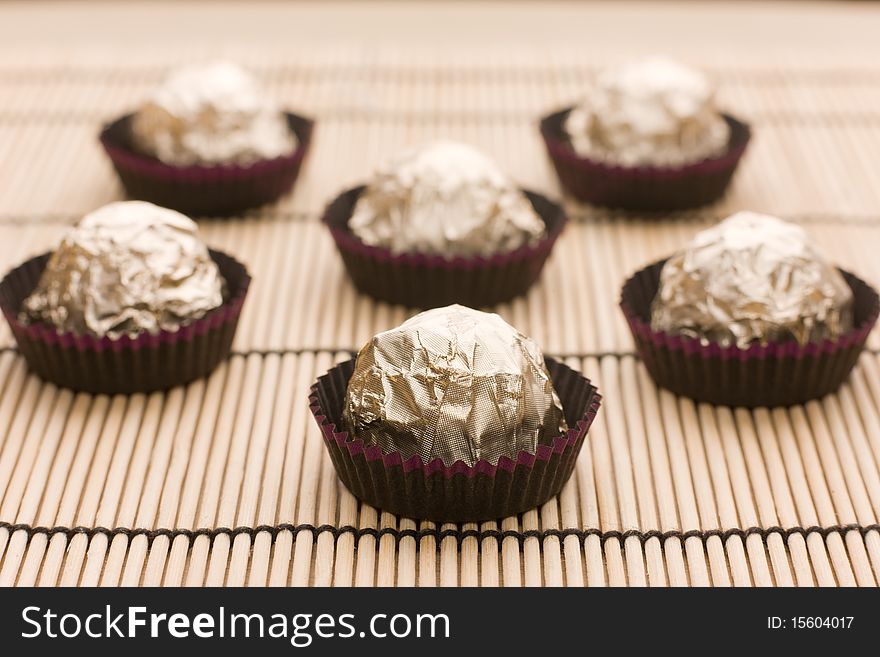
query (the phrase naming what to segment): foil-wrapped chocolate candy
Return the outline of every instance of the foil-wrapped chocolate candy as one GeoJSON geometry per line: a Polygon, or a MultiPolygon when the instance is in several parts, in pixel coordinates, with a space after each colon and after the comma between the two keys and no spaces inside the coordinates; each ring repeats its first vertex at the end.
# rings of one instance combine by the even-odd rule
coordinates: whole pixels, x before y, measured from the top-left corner
{"type": "Polygon", "coordinates": [[[245,164],[286,155],[294,151],[297,145],[297,138],[289,128],[286,118],[273,104],[250,74],[236,65],[219,61],[213,64],[189,66],[174,71],[133,116],[131,126],[132,138],[140,150],[168,164],[179,165],[245,164]]]}
{"type": "Polygon", "coordinates": [[[378,445],[384,452],[399,452],[405,459],[417,455],[426,463],[438,458],[447,466],[459,461],[471,466],[482,459],[494,464],[503,456],[514,459],[521,450],[534,453],[539,444],[548,444],[567,430],[561,402],[554,389],[539,346],[496,315],[454,305],[420,313],[396,328],[376,335],[360,351],[347,390],[342,420],[345,430],[368,445],[378,445]]]}
{"type": "Polygon", "coordinates": [[[585,100],[571,111],[564,125],[574,150],[584,156],[626,166],[679,166],[719,155],[726,150],[730,135],[729,126],[714,104],[715,89],[704,74],[664,58],[653,57],[602,72],[585,100]]]}
{"type": "Polygon", "coordinates": [[[453,142],[440,141],[406,152],[378,172],[359,197],[349,222],[350,230],[368,245],[388,248],[394,253],[417,253],[447,256],[485,256],[514,250],[523,245],[533,243],[544,235],[545,225],[523,192],[516,187],[488,157],[469,146],[453,142]]]}
{"type": "Polygon", "coordinates": [[[24,302],[20,317],[23,322],[41,321],[63,331],[111,337],[175,329],[222,304],[224,282],[204,243],[199,238],[197,225],[183,214],[140,201],[111,203],[83,217],[51,255],[36,287],[24,302]]]}
{"type": "Polygon", "coordinates": [[[654,330],[696,338],[704,342],[748,348],[750,344],[793,340],[802,345],[842,335],[853,326],[853,295],[842,274],[816,251],[802,228],[773,217],[749,212],[739,212],[716,226],[698,233],[689,245],[669,259],[662,269],[658,292],[652,305],[651,326],[654,330]]]}

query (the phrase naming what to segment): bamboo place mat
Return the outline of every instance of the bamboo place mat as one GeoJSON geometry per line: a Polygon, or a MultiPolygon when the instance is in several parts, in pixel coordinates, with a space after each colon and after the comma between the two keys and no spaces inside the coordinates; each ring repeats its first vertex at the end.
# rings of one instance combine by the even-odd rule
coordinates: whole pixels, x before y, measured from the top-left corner
{"type": "MultiPolygon", "coordinates": [[[[558,498],[520,516],[475,525],[416,522],[361,505],[339,484],[308,409],[307,392],[314,379],[376,332],[402,322],[412,311],[375,302],[354,292],[319,217],[325,203],[404,145],[440,136],[470,141],[496,158],[520,184],[557,197],[561,194],[539,140],[537,117],[576,99],[598,67],[622,55],[560,47],[472,49],[304,47],[291,45],[231,50],[231,56],[254,69],[281,103],[318,119],[315,141],[294,193],[248,217],[200,222],[208,243],[245,261],[255,278],[230,357],[210,378],[161,394],[108,397],[73,394],[29,376],[5,324],[0,329],[0,584],[5,585],[770,585],[876,585],[880,576],[880,342],[875,332],[851,379],[837,394],[795,408],[749,411],[698,405],[656,388],[640,363],[616,303],[621,283],[630,272],[678,247],[694,233],[736,209],[752,208],[802,223],[830,257],[874,283],[880,283],[880,67],[874,58],[708,53],[698,61],[719,78],[723,106],[751,121],[756,135],[728,196],[714,207],[665,218],[628,217],[568,203],[571,220],[538,285],[525,296],[494,310],[597,383],[605,399],[571,480],[558,498]]],[[[217,53],[178,48],[126,53],[85,47],[0,60],[0,270],[53,246],[70,223],[89,210],[121,197],[121,190],[95,139],[101,123],[136,105],[171,65],[217,53]]]]}

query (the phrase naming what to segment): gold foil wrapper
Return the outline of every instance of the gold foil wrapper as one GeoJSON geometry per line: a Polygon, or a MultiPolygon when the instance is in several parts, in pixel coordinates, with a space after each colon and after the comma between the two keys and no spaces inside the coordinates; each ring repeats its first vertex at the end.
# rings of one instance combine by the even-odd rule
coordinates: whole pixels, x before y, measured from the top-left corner
{"type": "Polygon", "coordinates": [[[24,322],[39,321],[55,326],[58,330],[114,338],[124,335],[172,330],[222,304],[224,283],[216,265],[198,234],[197,225],[184,215],[146,202],[132,201],[112,203],[85,216],[65,237],[51,256],[37,286],[24,302],[21,317],[24,322]]]}
{"type": "Polygon", "coordinates": [[[802,345],[840,336],[851,329],[853,321],[853,293],[838,270],[824,260],[811,244],[803,228],[769,216],[743,211],[698,234],[685,249],[671,257],[663,267],[658,293],[653,303],[651,325],[654,330],[681,335],[727,346],[734,344],[745,350],[750,344],[793,340],[802,345]]]}
{"type": "Polygon", "coordinates": [[[368,445],[378,445],[384,452],[400,452],[405,459],[418,454],[425,464],[439,457],[448,466],[460,460],[470,466],[483,459],[495,464],[502,455],[513,459],[522,450],[534,453],[539,444],[547,444],[567,430],[563,410],[537,344],[514,329],[498,316],[455,305],[422,312],[395,329],[378,334],[360,350],[347,391],[342,421],[345,430],[368,445]]]}
{"type": "Polygon", "coordinates": [[[726,150],[730,135],[729,126],[715,105],[715,87],[705,74],[664,58],[652,57],[602,72],[586,99],[569,113],[565,127],[575,151],[584,156],[626,166],[680,166],[719,155],[726,150]]]}
{"type": "Polygon", "coordinates": [[[419,253],[446,256],[485,256],[512,251],[526,244],[535,243],[545,232],[545,225],[525,195],[498,168],[492,160],[470,146],[453,142],[438,141],[406,152],[378,172],[360,196],[349,221],[351,231],[368,245],[388,248],[394,253],[419,253]]]}
{"type": "Polygon", "coordinates": [[[133,139],[141,150],[166,163],[179,166],[226,164],[232,163],[245,164],[286,155],[294,151],[297,145],[297,138],[289,128],[286,118],[273,104],[254,78],[244,69],[230,63],[219,62],[205,65],[183,67],[173,72],[134,115],[131,126],[133,139]]]}

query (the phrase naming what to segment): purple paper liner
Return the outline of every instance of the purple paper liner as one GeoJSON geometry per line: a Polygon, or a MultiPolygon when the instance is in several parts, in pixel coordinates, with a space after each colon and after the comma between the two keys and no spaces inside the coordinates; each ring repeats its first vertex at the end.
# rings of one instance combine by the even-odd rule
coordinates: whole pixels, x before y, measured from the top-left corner
{"type": "Polygon", "coordinates": [[[698,340],[653,330],[650,325],[651,306],[659,287],[660,275],[665,259],[636,272],[623,286],[620,304],[633,336],[637,350],[649,373],[659,386],[698,401],[727,406],[760,407],[791,406],[832,393],[843,383],[855,365],[880,312],[880,298],[873,288],[851,273],[840,270],[854,294],[854,328],[840,338],[804,345],[791,341],[755,344],[744,350],[734,345],[724,347],[716,343],[704,344],[698,340]]]}
{"type": "Polygon", "coordinates": [[[615,165],[576,154],[564,129],[565,121],[572,108],[568,108],[541,119],[540,128],[547,150],[563,188],[576,199],[596,205],[632,211],[671,211],[688,209],[712,203],[723,196],[750,140],[751,130],[748,125],[729,115],[722,115],[730,127],[730,140],[727,150],[719,156],[679,167],[625,166],[615,165]]]}
{"type": "Polygon", "coordinates": [[[228,216],[275,201],[293,187],[310,144],[313,127],[312,120],[290,113],[285,113],[290,129],[298,139],[298,146],[291,154],[250,164],[233,164],[177,166],[164,163],[137,150],[132,143],[130,125],[133,114],[125,115],[105,126],[100,135],[100,140],[116,171],[128,196],[179,211],[190,216],[228,216]]]}
{"type": "Polygon", "coordinates": [[[9,272],[0,283],[0,308],[11,328],[20,352],[33,372],[45,380],[66,388],[90,393],[127,394],[168,389],[207,375],[228,355],[251,279],[244,265],[224,253],[211,250],[210,254],[226,283],[225,303],[200,318],[173,331],[163,330],[156,334],[143,333],[133,337],[125,336],[115,339],[62,332],[44,323],[24,324],[17,318],[24,301],[36,286],[51,254],[47,253],[30,259],[9,272]]]}
{"type": "Polygon", "coordinates": [[[378,446],[369,446],[339,430],[347,385],[354,369],[355,358],[337,365],[316,381],[311,390],[310,408],[322,432],[324,443],[341,480],[356,497],[373,506],[406,517],[450,522],[479,521],[506,517],[536,507],[557,495],[571,474],[588,430],[600,406],[601,396],[588,379],[563,364],[548,357],[546,363],[561,402],[570,430],[547,445],[541,445],[535,453],[520,452],[515,459],[502,457],[496,465],[481,460],[471,467],[460,461],[447,467],[440,458],[425,464],[418,455],[405,460],[399,452],[384,453],[378,446]]]}
{"type": "Polygon", "coordinates": [[[474,307],[490,306],[507,301],[526,292],[538,279],[548,257],[567,220],[562,207],[539,194],[523,190],[546,226],[545,235],[536,244],[525,245],[513,251],[486,257],[482,256],[448,258],[437,255],[413,254],[394,254],[387,248],[367,245],[350,231],[348,224],[359,196],[364,189],[362,185],[342,193],[327,207],[323,220],[330,230],[350,278],[359,291],[381,301],[417,308],[432,308],[458,303],[474,307]]]}

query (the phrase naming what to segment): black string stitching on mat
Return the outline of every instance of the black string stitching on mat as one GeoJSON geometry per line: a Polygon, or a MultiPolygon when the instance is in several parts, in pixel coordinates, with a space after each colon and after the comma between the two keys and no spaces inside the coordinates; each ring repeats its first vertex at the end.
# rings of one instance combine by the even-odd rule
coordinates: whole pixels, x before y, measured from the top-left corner
{"type": "MultiPolygon", "coordinates": [[[[340,347],[328,346],[324,347],[297,347],[293,348],[234,350],[230,352],[229,357],[247,357],[255,355],[263,357],[272,355],[278,356],[312,354],[323,353],[346,353],[353,356],[357,354],[357,350],[340,347]]],[[[601,359],[606,357],[619,358],[627,357],[638,358],[638,353],[634,351],[623,350],[619,351],[607,351],[564,353],[547,353],[558,360],[572,358],[582,359],[589,358],[601,359]]],[[[17,347],[12,345],[0,346],[0,354],[7,352],[19,353],[17,347]]],[[[880,349],[870,349],[866,347],[862,352],[874,355],[880,355],[880,349]]]]}
{"type": "MultiPolygon", "coordinates": [[[[351,108],[331,109],[325,108],[317,112],[323,122],[361,120],[394,121],[405,121],[410,123],[444,121],[490,124],[533,123],[536,117],[535,112],[527,109],[518,110],[474,109],[423,110],[413,109],[369,109],[351,108]]],[[[830,128],[844,126],[870,127],[880,123],[880,113],[855,110],[831,110],[813,113],[781,110],[768,112],[754,111],[747,115],[750,125],[810,127],[830,128]]],[[[108,110],[99,108],[74,111],[63,109],[36,109],[30,108],[9,110],[0,108],[0,124],[7,126],[30,126],[44,124],[54,126],[89,126],[102,123],[108,119],[108,110]]]]}
{"type": "Polygon", "coordinates": [[[438,548],[445,538],[455,538],[458,544],[471,537],[480,541],[487,539],[504,540],[512,537],[522,545],[526,540],[534,538],[542,542],[548,538],[564,539],[574,535],[581,541],[593,535],[603,543],[611,539],[622,541],[636,537],[642,545],[653,538],[663,542],[672,538],[683,540],[698,538],[704,543],[715,536],[724,542],[735,536],[743,540],[757,534],[765,543],[770,536],[775,534],[787,539],[794,535],[819,534],[823,539],[832,534],[843,534],[856,530],[863,538],[871,531],[880,531],[880,524],[863,525],[853,524],[784,528],[780,526],[701,530],[647,530],[603,531],[597,528],[579,529],[575,528],[519,531],[509,530],[468,530],[429,528],[424,529],[360,528],[349,525],[337,527],[331,525],[289,524],[190,529],[164,529],[88,527],[50,527],[16,524],[0,521],[0,528],[12,532],[25,531],[29,541],[36,535],[45,535],[49,538],[59,534],[69,539],[77,535],[85,535],[89,540],[99,534],[112,538],[121,535],[131,539],[144,536],[150,546],[156,538],[163,537],[172,540],[181,536],[191,540],[203,536],[213,540],[221,535],[233,538],[244,534],[253,539],[260,533],[269,533],[274,541],[281,532],[290,532],[294,537],[301,532],[309,532],[315,537],[329,533],[335,541],[345,535],[351,535],[358,541],[366,536],[379,540],[385,536],[392,536],[398,545],[402,539],[411,538],[417,541],[427,538],[434,538],[438,548]]]}
{"type": "MultiPolygon", "coordinates": [[[[83,214],[43,213],[0,213],[0,225],[18,226],[51,225],[57,224],[72,225],[81,218],[83,214]]],[[[255,221],[313,223],[317,223],[320,217],[320,212],[269,210],[256,210],[244,212],[236,217],[255,221]]],[[[229,222],[227,218],[219,218],[219,222],[229,222]]]]}
{"type": "MultiPolygon", "coordinates": [[[[798,214],[786,215],[781,218],[800,224],[810,224],[821,223],[847,226],[880,227],[880,215],[864,214],[850,214],[819,213],[815,214],[798,214]]],[[[56,213],[37,214],[33,213],[13,213],[7,214],[0,212],[0,226],[71,225],[82,216],[56,213]]],[[[304,211],[260,210],[240,215],[253,221],[280,222],[289,222],[315,224],[319,222],[320,212],[304,211]]],[[[569,211],[568,217],[574,224],[587,225],[605,222],[609,220],[626,220],[632,215],[612,210],[607,210],[584,214],[569,211]]],[[[669,221],[685,224],[716,223],[725,217],[701,212],[685,211],[676,216],[672,216],[669,221]]],[[[219,218],[219,223],[228,220],[219,218]]]]}
{"type": "MultiPolygon", "coordinates": [[[[569,65],[563,64],[501,69],[489,66],[484,68],[428,67],[411,67],[392,64],[313,64],[300,66],[283,64],[262,65],[251,62],[248,69],[273,80],[344,77],[358,77],[369,71],[374,77],[408,77],[415,71],[424,76],[442,80],[450,78],[471,81],[486,77],[497,79],[544,79],[549,75],[595,75],[603,69],[599,66],[569,65]]],[[[0,70],[0,83],[7,84],[42,82],[52,82],[61,79],[66,82],[118,82],[121,77],[130,82],[159,82],[173,66],[169,63],[136,67],[92,66],[69,65],[38,67],[5,67],[0,70]]],[[[801,82],[843,85],[859,83],[880,83],[880,73],[873,69],[844,67],[822,69],[774,68],[760,69],[723,65],[709,68],[713,76],[722,81],[744,82],[777,86],[781,83],[801,82]]]]}
{"type": "MultiPolygon", "coordinates": [[[[261,357],[311,354],[324,353],[346,353],[352,356],[357,355],[357,349],[329,346],[323,347],[296,347],[292,348],[231,350],[228,357],[247,357],[256,355],[261,357]]],[[[561,353],[548,354],[557,359],[578,358],[592,358],[601,359],[607,357],[621,358],[626,357],[639,357],[635,351],[597,351],[595,352],[561,353]]],[[[18,353],[18,348],[13,345],[0,346],[0,354],[7,352],[18,353]]],[[[875,353],[865,348],[865,352],[875,353]]]]}
{"type": "MultiPolygon", "coordinates": [[[[263,357],[270,356],[281,356],[326,353],[346,353],[352,356],[357,355],[357,350],[348,348],[329,346],[324,347],[303,347],[272,349],[262,349],[234,350],[230,352],[229,357],[247,357],[255,355],[263,357]]],[[[583,359],[589,358],[602,359],[607,357],[618,358],[640,358],[636,351],[620,350],[622,351],[607,351],[564,353],[547,353],[559,361],[570,358],[583,359]]],[[[17,347],[12,345],[0,346],[0,354],[7,352],[19,353],[17,347]]],[[[880,357],[880,349],[872,349],[865,347],[862,352],[880,357]]]]}

